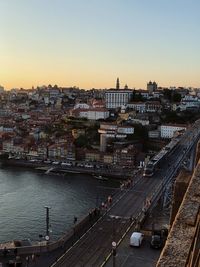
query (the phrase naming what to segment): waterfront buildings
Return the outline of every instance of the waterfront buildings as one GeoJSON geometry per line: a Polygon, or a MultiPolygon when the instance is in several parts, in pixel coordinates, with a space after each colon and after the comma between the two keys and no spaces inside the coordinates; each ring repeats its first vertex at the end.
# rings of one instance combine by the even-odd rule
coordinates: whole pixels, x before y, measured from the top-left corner
{"type": "Polygon", "coordinates": [[[110,137],[111,138],[123,139],[127,137],[127,135],[134,134],[134,127],[130,126],[121,126],[114,123],[102,123],[100,124],[100,128],[98,131],[100,134],[100,150],[101,152],[105,152],[106,151],[107,141],[110,137]]]}

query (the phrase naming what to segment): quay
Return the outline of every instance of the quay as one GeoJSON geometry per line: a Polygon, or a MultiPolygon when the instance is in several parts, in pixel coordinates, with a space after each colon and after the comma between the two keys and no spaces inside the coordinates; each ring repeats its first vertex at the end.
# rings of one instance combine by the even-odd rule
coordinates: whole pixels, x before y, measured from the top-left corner
{"type": "Polygon", "coordinates": [[[48,174],[59,174],[72,173],[87,174],[106,177],[109,178],[124,180],[124,179],[128,179],[132,178],[134,174],[139,171],[136,169],[124,169],[119,166],[116,167],[104,165],[100,168],[95,167],[95,166],[94,162],[94,167],[90,168],[76,166],[80,162],[76,162],[71,166],[66,166],[49,164],[42,162],[32,162],[27,160],[17,159],[10,159],[2,161],[3,165],[10,166],[22,167],[31,168],[35,170],[46,172],[48,172],[48,174]]]}

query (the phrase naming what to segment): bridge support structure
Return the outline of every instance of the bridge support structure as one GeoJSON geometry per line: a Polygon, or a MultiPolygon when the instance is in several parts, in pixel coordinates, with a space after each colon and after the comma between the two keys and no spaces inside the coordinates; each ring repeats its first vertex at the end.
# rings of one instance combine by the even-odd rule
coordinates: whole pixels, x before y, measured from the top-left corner
{"type": "Polygon", "coordinates": [[[183,160],[183,165],[184,169],[185,169],[190,172],[192,173],[194,170],[196,166],[198,160],[196,160],[200,157],[196,154],[199,154],[199,142],[197,142],[191,149],[187,155],[184,161],[183,160]]]}
{"type": "Polygon", "coordinates": [[[168,184],[164,190],[161,201],[162,201],[162,204],[163,210],[169,211],[171,209],[171,205],[173,194],[173,182],[169,183],[171,184],[168,184]]]}

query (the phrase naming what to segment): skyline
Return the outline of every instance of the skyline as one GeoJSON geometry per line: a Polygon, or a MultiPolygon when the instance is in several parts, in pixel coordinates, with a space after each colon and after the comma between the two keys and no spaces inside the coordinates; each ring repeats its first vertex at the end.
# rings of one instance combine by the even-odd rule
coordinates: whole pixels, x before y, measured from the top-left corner
{"type": "Polygon", "coordinates": [[[61,86],[75,86],[86,89],[95,88],[109,88],[114,87],[117,77],[119,77],[122,89],[126,82],[130,88],[144,88],[149,80],[155,81],[161,86],[187,86],[200,87],[199,77],[200,69],[200,56],[198,52],[198,46],[200,39],[200,30],[198,26],[200,22],[198,11],[200,7],[200,3],[196,0],[191,1],[185,0],[177,0],[164,3],[159,0],[152,0],[150,4],[148,0],[136,1],[127,0],[126,3],[119,0],[85,1],[78,0],[74,1],[61,0],[57,2],[46,0],[40,1],[10,0],[6,1],[0,0],[0,55],[1,60],[0,75],[0,84],[7,89],[24,87],[28,88],[39,85],[57,84],[61,86]]]}

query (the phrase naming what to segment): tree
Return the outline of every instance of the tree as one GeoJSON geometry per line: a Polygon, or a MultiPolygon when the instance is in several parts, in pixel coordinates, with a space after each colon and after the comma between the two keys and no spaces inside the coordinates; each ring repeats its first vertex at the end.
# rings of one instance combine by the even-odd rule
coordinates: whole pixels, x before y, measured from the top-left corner
{"type": "Polygon", "coordinates": [[[168,89],[164,89],[163,92],[164,98],[169,99],[167,100],[171,101],[172,95],[172,90],[168,89]]]}
{"type": "Polygon", "coordinates": [[[180,102],[181,100],[181,94],[174,92],[174,94],[172,96],[172,101],[175,102],[180,102]]]}
{"type": "Polygon", "coordinates": [[[87,139],[86,135],[80,135],[75,141],[75,145],[78,147],[82,147],[80,148],[84,147],[84,148],[89,146],[88,137],[87,139]]]}

